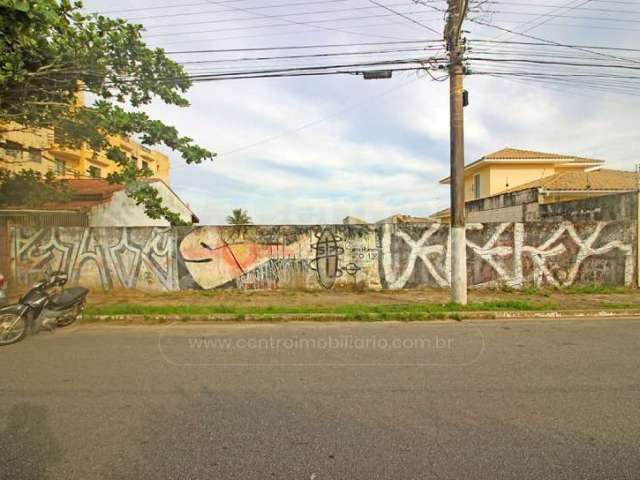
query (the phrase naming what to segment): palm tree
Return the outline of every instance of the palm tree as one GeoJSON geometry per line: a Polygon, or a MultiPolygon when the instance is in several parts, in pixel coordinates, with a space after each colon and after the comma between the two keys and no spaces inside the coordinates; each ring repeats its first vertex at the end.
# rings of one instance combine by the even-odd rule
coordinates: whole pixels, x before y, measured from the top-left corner
{"type": "Polygon", "coordinates": [[[247,213],[247,211],[240,208],[232,210],[232,215],[226,217],[227,224],[232,225],[247,225],[252,224],[252,220],[247,213]]]}

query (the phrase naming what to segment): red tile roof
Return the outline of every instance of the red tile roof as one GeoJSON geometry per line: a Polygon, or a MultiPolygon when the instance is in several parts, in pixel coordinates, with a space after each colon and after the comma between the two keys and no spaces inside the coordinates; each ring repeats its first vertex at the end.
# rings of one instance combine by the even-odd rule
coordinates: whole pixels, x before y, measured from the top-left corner
{"type": "MultiPolygon", "coordinates": [[[[72,194],[72,199],[67,202],[52,202],[40,205],[34,209],[53,211],[57,210],[74,211],[86,211],[95,206],[109,202],[112,198],[114,193],[124,189],[124,185],[115,184],[111,184],[105,179],[66,179],[65,182],[72,194]]],[[[14,210],[32,210],[35,208],[19,207],[4,207],[14,210]]]]}
{"type": "Polygon", "coordinates": [[[554,159],[577,163],[588,162],[604,163],[604,161],[602,160],[555,153],[550,153],[520,149],[510,148],[505,148],[486,155],[481,158],[485,159],[534,160],[554,160],[554,159]]]}
{"type": "Polygon", "coordinates": [[[634,172],[605,169],[590,171],[572,171],[560,173],[539,179],[507,190],[507,192],[511,192],[524,190],[532,188],[539,188],[547,190],[562,191],[628,191],[637,189],[638,183],[638,175],[634,172]]]}
{"type": "MultiPolygon", "coordinates": [[[[599,166],[604,164],[604,160],[554,153],[541,152],[507,147],[502,149],[485,155],[479,159],[465,165],[464,168],[466,174],[487,163],[508,161],[525,162],[556,162],[569,165],[571,164],[582,165],[599,166]]],[[[442,184],[448,184],[450,181],[450,177],[445,177],[438,182],[442,184]]]]}
{"type": "Polygon", "coordinates": [[[83,196],[100,197],[110,199],[114,192],[120,191],[124,189],[124,185],[115,184],[111,184],[105,179],[97,179],[68,179],[65,181],[70,190],[72,190],[74,198],[83,196]]]}

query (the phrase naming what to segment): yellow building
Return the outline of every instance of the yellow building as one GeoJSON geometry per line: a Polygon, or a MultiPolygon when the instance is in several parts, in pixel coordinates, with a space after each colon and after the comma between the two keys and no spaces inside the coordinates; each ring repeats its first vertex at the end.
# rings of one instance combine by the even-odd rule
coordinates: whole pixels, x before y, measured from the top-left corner
{"type": "MultiPolygon", "coordinates": [[[[15,124],[2,127],[3,133],[0,133],[0,167],[12,171],[31,169],[44,173],[51,171],[59,178],[105,178],[109,174],[118,170],[118,166],[103,154],[99,154],[87,148],[73,149],[59,147],[56,143],[55,133],[51,130],[42,129],[35,131],[21,129],[20,125],[15,124]]],[[[114,137],[109,140],[115,146],[119,146],[130,158],[135,159],[139,168],[146,166],[151,170],[152,176],[169,184],[169,160],[167,156],[159,152],[148,148],[126,137],[114,137]]],[[[84,101],[83,97],[79,93],[78,100],[81,105],[84,101]]]]}
{"type": "MultiPolygon", "coordinates": [[[[539,181],[545,178],[572,172],[583,172],[603,167],[604,161],[600,160],[560,154],[540,152],[510,148],[507,148],[491,153],[465,166],[464,175],[465,201],[468,202],[497,195],[509,191],[515,191],[528,184],[539,181]]],[[[450,216],[449,209],[444,209],[430,217],[444,223],[449,222],[450,216]]],[[[450,184],[450,176],[440,180],[440,184],[450,184]]],[[[561,197],[554,197],[555,201],[560,201],[561,197]]]]}

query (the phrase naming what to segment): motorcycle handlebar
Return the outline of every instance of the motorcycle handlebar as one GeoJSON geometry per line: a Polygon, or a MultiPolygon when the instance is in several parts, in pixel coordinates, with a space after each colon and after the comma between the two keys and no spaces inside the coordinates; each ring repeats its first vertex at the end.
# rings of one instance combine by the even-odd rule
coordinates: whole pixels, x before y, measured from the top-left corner
{"type": "Polygon", "coordinates": [[[68,275],[63,271],[55,271],[48,273],[47,278],[42,279],[34,284],[34,288],[51,288],[57,286],[62,286],[66,284],[68,280],[68,275]]]}

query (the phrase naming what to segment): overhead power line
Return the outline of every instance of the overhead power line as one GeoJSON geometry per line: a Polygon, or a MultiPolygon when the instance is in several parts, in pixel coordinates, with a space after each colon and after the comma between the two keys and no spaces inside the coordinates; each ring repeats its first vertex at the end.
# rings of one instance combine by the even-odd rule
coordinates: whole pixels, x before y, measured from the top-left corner
{"type": "Polygon", "coordinates": [[[510,78],[526,80],[544,85],[552,84],[553,85],[563,85],[565,89],[570,90],[587,89],[602,92],[608,94],[620,94],[629,97],[640,97],[636,88],[625,87],[624,85],[612,85],[610,82],[606,83],[595,81],[585,81],[577,82],[571,78],[542,78],[515,74],[507,72],[484,72],[488,76],[499,78],[510,78]]]}
{"type": "MultiPolygon", "coordinates": [[[[327,115],[303,124],[296,127],[262,139],[228,150],[222,152],[218,154],[218,158],[223,158],[228,156],[235,155],[242,152],[256,147],[297,133],[301,131],[320,124],[348,112],[361,107],[371,105],[371,101],[378,98],[384,97],[425,77],[416,77],[408,81],[392,87],[378,94],[372,95],[331,113],[327,115]]],[[[190,166],[185,164],[174,168],[176,169],[184,168],[190,166]]]]}
{"type": "MultiPolygon", "coordinates": [[[[528,6],[539,8],[562,8],[562,5],[552,4],[543,4],[535,3],[517,2],[491,1],[483,3],[487,5],[495,5],[499,6],[502,5],[511,7],[528,6]]],[[[573,10],[594,11],[607,13],[626,14],[640,14],[640,10],[621,10],[617,8],[598,8],[579,6],[570,8],[573,10]]],[[[593,0],[589,3],[593,3],[593,0]]]]}
{"type": "MultiPolygon", "coordinates": [[[[146,26],[146,29],[164,28],[168,27],[185,26],[218,23],[223,23],[245,21],[264,20],[313,15],[352,12],[364,10],[373,10],[377,8],[376,6],[367,5],[358,7],[338,8],[326,10],[307,10],[276,14],[272,14],[267,17],[261,16],[243,17],[228,19],[220,19],[220,18],[204,20],[195,22],[175,23],[146,26]]],[[[243,9],[247,12],[246,13],[272,8],[272,6],[262,6],[243,9]]],[[[406,6],[406,3],[397,3],[389,6],[406,6]]],[[[228,13],[228,10],[219,10],[214,13],[228,13]]],[[[311,4],[315,4],[315,2],[308,2],[311,4]]],[[[343,0],[332,0],[335,1],[345,1],[343,0]]],[[[160,16],[154,18],[161,18],[160,16]]]]}
{"type": "MultiPolygon", "coordinates": [[[[204,5],[209,3],[205,1],[200,2],[181,4],[174,4],[158,6],[133,8],[113,10],[97,11],[90,13],[99,14],[106,14],[123,13],[137,11],[159,10],[171,8],[179,8],[195,6],[204,5]]],[[[236,3],[246,1],[248,0],[223,0],[217,3],[236,3]]]]}
{"type": "Polygon", "coordinates": [[[586,63],[572,62],[566,62],[547,60],[537,60],[521,58],[494,58],[472,57],[466,58],[471,61],[475,60],[479,61],[496,62],[533,63],[531,64],[552,65],[572,66],[581,67],[604,68],[615,68],[635,70],[640,70],[640,66],[633,66],[617,64],[586,63]]]}
{"type": "MultiPolygon", "coordinates": [[[[205,76],[193,79],[194,83],[228,80],[260,79],[267,78],[279,78],[294,77],[317,76],[344,75],[361,75],[367,72],[365,70],[337,70],[333,71],[315,71],[291,72],[254,74],[240,74],[223,78],[218,76],[205,76]]],[[[385,67],[384,71],[397,72],[403,71],[405,72],[414,71],[414,72],[424,67],[411,66],[413,67],[385,67]]]]}
{"type": "MultiPolygon", "coordinates": [[[[320,25],[316,24],[322,22],[308,21],[301,21],[293,20],[286,18],[282,18],[281,21],[292,24],[297,25],[310,26],[316,29],[331,31],[355,35],[371,37],[384,38],[383,35],[374,34],[370,34],[338,28],[320,25]]],[[[227,5],[226,8],[236,11],[247,11],[245,8],[235,7],[227,5]]],[[[273,16],[269,14],[261,13],[259,14],[266,18],[272,18],[273,16]]],[[[209,4],[215,5],[215,2],[212,0],[206,0],[209,4]]]]}
{"type": "MultiPolygon", "coordinates": [[[[317,33],[316,30],[304,29],[306,30],[260,33],[253,35],[245,35],[222,37],[205,37],[196,39],[172,41],[168,43],[166,41],[155,45],[150,45],[151,48],[166,48],[178,45],[191,44],[196,43],[200,44],[206,41],[214,41],[219,42],[232,40],[261,38],[289,36],[312,32],[317,33]]],[[[409,39],[395,36],[357,33],[354,32],[349,35],[357,35],[376,39],[400,41],[410,40],[409,39]]],[[[372,29],[378,27],[392,25],[397,25],[398,22],[386,22],[376,24],[358,25],[357,28],[365,28],[372,29]]]]}
{"type": "Polygon", "coordinates": [[[260,47],[220,49],[187,50],[179,51],[171,51],[165,52],[170,55],[183,54],[218,53],[229,53],[259,51],[295,50],[302,49],[337,48],[348,47],[367,46],[390,45],[412,44],[437,43],[443,43],[442,39],[434,40],[422,39],[424,40],[386,41],[388,42],[368,42],[354,43],[332,44],[300,45],[260,47]]]}
{"type": "Polygon", "coordinates": [[[540,14],[535,17],[542,20],[536,22],[536,19],[531,20],[533,24],[525,29],[522,33],[525,33],[537,28],[549,22],[555,18],[560,17],[560,14],[554,12],[563,11],[569,11],[577,7],[583,6],[589,3],[592,0],[585,0],[575,6],[575,0],[569,2],[569,4],[563,7],[559,7],[554,9],[550,12],[546,14],[540,14]],[[574,3],[574,5],[570,4],[574,3]]]}
{"type": "Polygon", "coordinates": [[[389,6],[384,5],[380,3],[375,0],[369,0],[369,2],[373,4],[407,20],[412,23],[417,25],[434,33],[439,34],[439,32],[433,28],[422,23],[412,18],[406,14],[393,9],[389,6]]]}
{"type": "MultiPolygon", "coordinates": [[[[356,16],[335,18],[325,18],[316,20],[302,21],[295,21],[288,18],[290,16],[309,15],[297,13],[295,14],[260,16],[266,19],[273,19],[287,22],[287,24],[277,23],[257,25],[241,26],[214,29],[182,31],[163,33],[152,33],[144,36],[147,38],[152,38],[181,35],[188,35],[234,31],[252,30],[266,28],[276,28],[289,27],[293,25],[302,25],[325,30],[336,31],[343,33],[354,33],[352,32],[347,32],[342,28],[330,27],[323,26],[322,24],[379,18],[391,17],[395,15],[394,13],[356,16]]],[[[417,14],[421,15],[426,13],[422,11],[412,11],[407,13],[417,14]]],[[[362,25],[347,25],[343,28],[348,28],[360,27],[362,25]]],[[[435,29],[427,28],[432,32],[438,33],[435,29]]],[[[230,20],[218,20],[221,22],[230,22],[230,20]]]]}
{"type": "Polygon", "coordinates": [[[511,41],[501,40],[473,39],[470,43],[477,43],[475,42],[514,45],[544,46],[553,47],[558,47],[583,48],[593,50],[608,50],[621,51],[640,52],[640,49],[628,48],[622,47],[600,46],[577,44],[559,44],[555,45],[550,43],[536,42],[511,41]]]}
{"type": "MultiPolygon", "coordinates": [[[[620,4],[625,5],[638,5],[637,1],[608,0],[591,0],[591,3],[620,4]]],[[[542,4],[535,4],[531,3],[521,2],[514,1],[514,2],[509,1],[505,3],[507,3],[510,5],[538,6],[542,4]]],[[[502,4],[506,2],[499,0],[491,0],[485,3],[490,4],[502,4]]],[[[544,5],[547,7],[558,7],[561,5],[544,5]]]]}
{"type": "MultiPolygon", "coordinates": [[[[165,18],[188,17],[199,17],[207,15],[223,13],[230,13],[228,7],[216,10],[210,10],[190,12],[173,13],[149,16],[128,18],[127,20],[130,21],[153,20],[165,18]]],[[[264,10],[280,9],[280,8],[296,6],[323,5],[337,3],[344,3],[349,0],[328,0],[321,2],[315,0],[304,2],[275,4],[255,6],[252,6],[244,8],[245,13],[252,13],[264,10]]],[[[369,9],[374,7],[353,7],[342,9],[333,9],[333,11],[349,11],[361,9],[369,9]]],[[[210,5],[206,1],[204,5],[210,5]]],[[[155,25],[150,26],[155,28],[155,25]]]]}
{"type": "MultiPolygon", "coordinates": [[[[414,58],[412,59],[386,60],[382,61],[344,64],[324,65],[316,65],[288,68],[282,68],[247,71],[229,72],[225,73],[193,75],[189,78],[196,79],[202,77],[220,77],[220,78],[237,75],[266,74],[273,73],[306,72],[354,68],[383,67],[398,65],[415,64],[414,69],[426,68],[427,62],[445,62],[446,58],[414,58]]],[[[351,73],[360,73],[360,70],[356,70],[351,73]]]]}
{"type": "MultiPolygon", "coordinates": [[[[640,32],[640,28],[619,27],[611,25],[605,25],[594,23],[590,24],[582,23],[563,23],[553,22],[552,26],[565,28],[578,29],[592,33],[599,30],[606,31],[633,32],[640,32]]],[[[521,23],[515,20],[501,20],[500,24],[509,25],[520,25],[521,23]]]]}
{"type": "Polygon", "coordinates": [[[402,49],[363,51],[340,52],[318,53],[303,55],[292,55],[261,57],[253,57],[222,59],[186,61],[184,62],[178,62],[182,65],[220,63],[248,61],[260,61],[283,60],[299,59],[318,58],[341,56],[368,55],[377,55],[395,53],[412,52],[425,51],[431,48],[434,49],[439,47],[429,47],[402,49]]]}
{"type": "MultiPolygon", "coordinates": [[[[482,13],[497,15],[533,16],[538,17],[545,17],[549,20],[556,18],[563,18],[585,20],[592,20],[625,23],[640,23],[640,19],[618,18],[598,16],[581,16],[557,14],[540,14],[528,12],[508,11],[491,10],[482,13]]],[[[527,29],[523,31],[526,32],[531,29],[527,29]]]]}
{"type": "Polygon", "coordinates": [[[485,26],[527,38],[539,41],[544,42],[548,45],[552,45],[569,48],[589,53],[594,53],[601,56],[618,60],[626,61],[630,61],[628,58],[620,57],[590,49],[576,46],[574,45],[562,43],[528,34],[519,32],[475,19],[469,19],[469,21],[485,26]]]}

